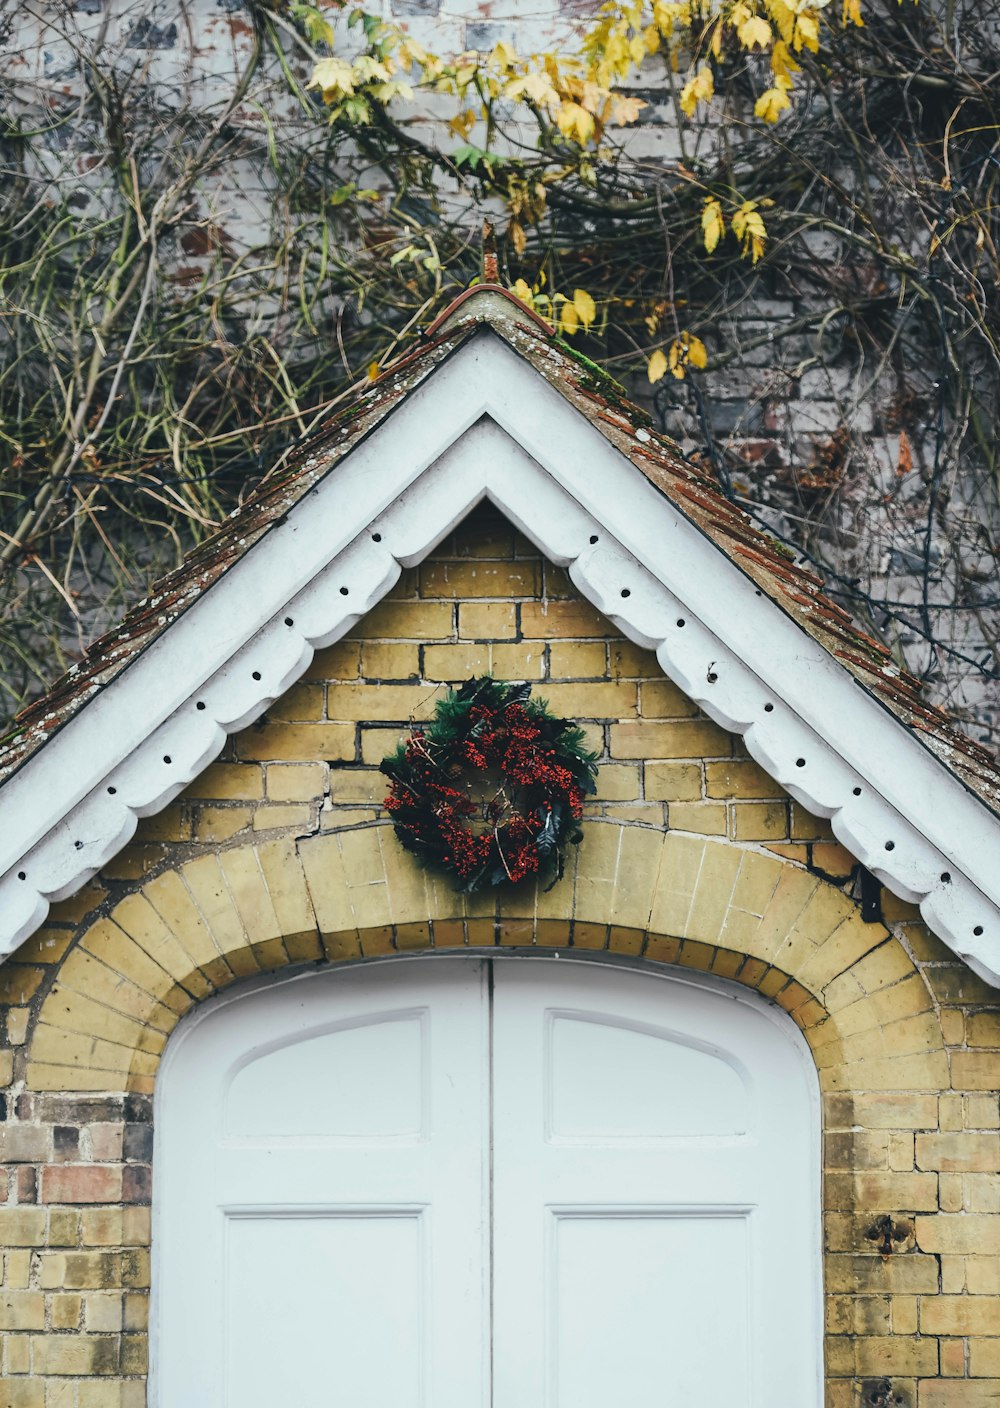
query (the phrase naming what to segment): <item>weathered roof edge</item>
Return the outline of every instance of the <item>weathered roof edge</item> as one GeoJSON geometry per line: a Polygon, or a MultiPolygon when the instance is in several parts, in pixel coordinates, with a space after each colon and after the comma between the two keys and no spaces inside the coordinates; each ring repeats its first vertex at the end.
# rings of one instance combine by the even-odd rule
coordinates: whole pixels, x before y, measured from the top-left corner
{"type": "Polygon", "coordinates": [[[984,807],[994,806],[980,788],[996,793],[999,774],[989,757],[913,697],[913,681],[899,675],[884,648],[854,629],[845,614],[818,591],[818,579],[790,565],[782,551],[721,496],[716,485],[684,460],[674,445],[637,422],[649,419],[629,403],[616,383],[554,339],[548,329],[505,290],[484,289],[462,298],[463,313],[453,305],[429,330],[424,344],[397,362],[298,449],[280,474],[270,476],[241,510],[180,569],[165,580],[129,631],[129,619],[103,642],[104,650],[90,671],[73,672],[65,683],[67,710],[61,714],[56,690],[45,699],[51,716],[43,719],[40,735],[16,765],[24,766],[58,728],[65,728],[117,679],[263,538],[285,521],[290,510],[328,476],[329,471],[379,427],[408,393],[430,377],[484,323],[578,410],[714,548],[723,552],[729,563],[810,637],[912,738],[922,744],[984,807]]]}

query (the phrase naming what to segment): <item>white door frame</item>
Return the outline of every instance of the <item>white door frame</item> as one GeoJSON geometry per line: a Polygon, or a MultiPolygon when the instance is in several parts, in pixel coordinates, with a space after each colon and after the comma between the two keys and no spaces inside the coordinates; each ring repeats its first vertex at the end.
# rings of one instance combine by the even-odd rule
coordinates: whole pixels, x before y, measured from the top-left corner
{"type": "Polygon", "coordinates": [[[650,979],[723,995],[752,1010],[772,1024],[783,1037],[804,1078],[809,1104],[811,1157],[809,1163],[809,1185],[799,1206],[813,1210],[807,1226],[800,1223],[788,1231],[808,1259],[807,1276],[812,1289],[800,1323],[808,1323],[810,1343],[815,1347],[813,1402],[774,1403],[773,1408],[819,1408],[823,1401],[822,1155],[821,1091],[813,1056],[802,1034],[785,1011],[754,990],[727,979],[676,966],[650,964],[643,959],[596,953],[512,948],[389,955],[341,963],[334,968],[316,967],[278,970],[238,983],[234,988],[201,1003],[182,1019],[168,1041],[154,1091],[154,1193],[152,1215],[152,1262],[148,1402],[151,1408],[160,1408],[161,1347],[160,1342],[160,1254],[164,1233],[163,1199],[156,1196],[156,1172],[164,1163],[159,1147],[164,1097],[170,1086],[169,1072],[186,1037],[220,1010],[266,988],[300,983],[322,973],[328,975],[389,964],[398,972],[404,963],[410,965],[467,960],[505,964],[529,961],[626,969],[650,979]]]}

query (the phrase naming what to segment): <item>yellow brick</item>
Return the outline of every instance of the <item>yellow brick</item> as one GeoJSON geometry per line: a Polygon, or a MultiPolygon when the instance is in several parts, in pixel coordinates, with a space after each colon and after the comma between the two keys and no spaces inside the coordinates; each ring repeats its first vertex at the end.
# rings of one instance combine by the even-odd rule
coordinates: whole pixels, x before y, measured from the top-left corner
{"type": "Polygon", "coordinates": [[[932,1253],[947,1253],[959,1255],[977,1254],[990,1256],[1000,1254],[1000,1217],[961,1213],[917,1217],[915,1224],[916,1239],[921,1251],[932,1253]]]}
{"type": "MultiPolygon", "coordinates": [[[[317,652],[302,678],[307,681],[316,680],[352,680],[358,677],[360,670],[361,645],[355,640],[342,640],[331,646],[317,652]]],[[[367,624],[371,619],[371,614],[363,619],[367,624]]]]}
{"type": "Polygon", "coordinates": [[[28,964],[52,964],[61,960],[72,942],[75,932],[71,929],[62,929],[46,926],[37,931],[13,952],[12,961],[28,964]]]}
{"type": "Polygon", "coordinates": [[[0,1294],[0,1330],[9,1331],[45,1329],[45,1298],[40,1292],[2,1290],[0,1294]]]}
{"type": "Polygon", "coordinates": [[[934,1335],[987,1335],[1000,1329],[1000,1297],[988,1296],[954,1296],[941,1295],[923,1298],[920,1307],[920,1328],[922,1333],[934,1335]]]}
{"type": "MultiPolygon", "coordinates": [[[[5,1408],[44,1408],[46,1401],[46,1387],[40,1379],[14,1378],[0,1378],[0,1404],[5,1408]]],[[[8,1344],[8,1372],[15,1374],[26,1374],[30,1371],[26,1352],[23,1363],[15,1363],[13,1358],[14,1348],[21,1341],[11,1340],[8,1344]]],[[[54,1404],[50,1396],[47,1408],[61,1408],[61,1405],[54,1404]]],[[[23,1342],[26,1351],[28,1347],[26,1338],[23,1342]]]]}
{"type": "Polygon", "coordinates": [[[657,759],[715,757],[728,755],[732,749],[729,735],[708,721],[669,723],[640,721],[623,723],[611,727],[611,751],[613,756],[621,758],[653,758],[657,759]]]}
{"type": "Polygon", "coordinates": [[[69,1336],[40,1335],[32,1337],[32,1375],[85,1376],[116,1373],[119,1366],[119,1350],[117,1337],[73,1335],[69,1336]]]}
{"type": "Polygon", "coordinates": [[[321,721],[324,717],[325,688],[322,684],[302,682],[295,685],[286,691],[283,695],[268,706],[267,713],[268,719],[292,721],[321,721]]]}
{"type": "Polygon", "coordinates": [[[301,763],[292,765],[272,764],[266,768],[266,791],[269,801],[298,801],[311,800],[322,797],[325,789],[327,771],[325,765],[301,763]]]}
{"type": "MultiPolygon", "coordinates": [[[[253,848],[245,847],[221,852],[216,858],[248,940],[255,946],[264,944],[281,937],[281,929],[253,848]]],[[[259,951],[257,955],[263,969],[272,967],[274,958],[282,956],[269,949],[273,962],[265,963],[259,951]]]]}
{"type": "Polygon", "coordinates": [[[981,1090],[990,1091],[996,1089],[997,1084],[998,1060],[995,1053],[979,1051],[955,1051],[951,1057],[951,1080],[954,1088],[964,1090],[981,1090]]]}
{"type": "MultiPolygon", "coordinates": [[[[378,771],[377,767],[332,769],[329,778],[330,798],[333,805],[365,803],[380,805],[388,792],[389,784],[388,779],[378,771]]],[[[390,742],[386,746],[386,752],[392,751],[390,742]]]]}
{"type": "Polygon", "coordinates": [[[569,599],[524,602],[520,608],[521,630],[525,638],[598,638],[616,634],[609,622],[590,604],[579,600],[569,599]]]}
{"type": "Polygon", "coordinates": [[[976,1134],[956,1132],[938,1135],[918,1135],[916,1142],[916,1161],[919,1168],[948,1171],[970,1171],[995,1172],[1000,1165],[1000,1134],[976,1134]]]}
{"type": "Polygon", "coordinates": [[[259,766],[225,763],[211,764],[197,779],[190,784],[183,795],[187,798],[222,800],[257,800],[263,796],[263,774],[259,766]]]}
{"type": "Polygon", "coordinates": [[[165,1034],[150,1028],[79,993],[56,984],[45,1003],[42,1015],[46,1023],[80,1034],[92,1035],[128,1047],[158,1052],[165,1046],[165,1034]]]}
{"type": "Polygon", "coordinates": [[[141,819],[132,844],[140,844],[158,841],[183,841],[191,838],[191,821],[180,804],[169,805],[156,815],[141,819]]]}
{"type": "Polygon", "coordinates": [[[192,1004],[192,1000],[159,965],[128,935],[108,918],[96,921],[81,939],[82,948],[178,1015],[182,1015],[192,1004]]]}
{"type": "Polygon", "coordinates": [[[639,777],[637,767],[629,765],[605,765],[598,770],[596,800],[601,801],[632,801],[639,797],[639,777]]]}
{"type": "Polygon", "coordinates": [[[788,827],[786,803],[782,802],[760,803],[745,802],[735,804],[732,809],[732,834],[736,840],[762,840],[777,839],[787,835],[788,827]]]}
{"type": "Polygon", "coordinates": [[[200,971],[193,967],[191,957],[144,895],[136,894],[124,898],[112,911],[111,918],[121,929],[132,937],[159,966],[195,997],[205,997],[213,990],[210,983],[200,971]]]}
{"type": "Polygon", "coordinates": [[[680,801],[692,801],[702,798],[702,777],[700,764],[694,763],[668,762],[645,763],[644,772],[644,785],[645,795],[649,800],[680,801]]]}
{"type": "MultiPolygon", "coordinates": [[[[459,681],[472,676],[482,675],[490,672],[490,644],[475,644],[463,642],[455,644],[427,646],[424,651],[424,676],[429,681],[459,681]]],[[[379,715],[365,714],[366,718],[383,717],[406,718],[413,705],[410,701],[405,714],[379,715]]]]}
{"type": "Polygon", "coordinates": [[[421,641],[437,641],[454,636],[454,607],[448,603],[388,600],[374,607],[363,619],[355,633],[370,639],[401,639],[421,641]]]}
{"type": "Polygon", "coordinates": [[[185,864],[181,872],[185,884],[195,900],[218,947],[234,974],[238,977],[259,973],[260,967],[249,944],[241,918],[221,872],[217,858],[213,855],[203,855],[185,864]]]}
{"type": "Polygon", "coordinates": [[[763,799],[784,797],[783,789],[754,762],[744,759],[706,764],[706,792],[708,796],[719,798],[748,798],[763,799]]]}
{"type": "Polygon", "coordinates": [[[578,679],[603,679],[607,672],[607,646],[602,642],[573,642],[554,642],[550,648],[550,677],[555,680],[578,679]]]}
{"type": "Polygon", "coordinates": [[[33,996],[46,972],[44,968],[8,962],[0,970],[0,1004],[7,1005],[28,1003],[33,996]]]}
{"type": "Polygon", "coordinates": [[[669,804],[668,817],[669,825],[672,830],[684,831],[703,835],[724,837],[727,833],[727,823],[726,808],[724,804],[707,802],[673,802],[669,804]]]}
{"type": "Polygon", "coordinates": [[[646,719],[682,719],[695,717],[699,714],[698,706],[694,703],[672,682],[663,678],[656,678],[641,682],[639,693],[639,712],[646,719]]]}
{"type": "MultiPolygon", "coordinates": [[[[355,749],[355,732],[353,727],[344,723],[292,723],[277,721],[254,725],[240,733],[236,740],[236,749],[241,758],[251,760],[306,761],[341,761],[353,759],[355,749]]],[[[331,688],[331,698],[357,686],[339,685],[331,688]]]]}
{"type": "MultiPolygon", "coordinates": [[[[969,1340],[969,1373],[971,1377],[993,1377],[1000,1381],[1000,1338],[978,1339],[969,1340]]],[[[1000,1333],[1000,1324],[996,1323],[991,1327],[994,1332],[1000,1333]]]]}
{"type": "Polygon", "coordinates": [[[443,597],[448,599],[534,597],[541,593],[541,569],[538,561],[455,561],[430,559],[424,562],[419,569],[420,595],[425,598],[443,597]]]}
{"type": "MultiPolygon", "coordinates": [[[[353,722],[399,722],[404,724],[413,719],[425,720],[433,717],[435,704],[446,695],[445,685],[393,685],[343,684],[330,687],[328,707],[331,718],[350,721],[353,741],[353,722]]],[[[350,752],[343,755],[344,760],[354,760],[353,742],[350,752]]],[[[343,723],[338,727],[349,727],[343,723]]]]}
{"type": "Polygon", "coordinates": [[[928,1339],[886,1336],[882,1337],[857,1337],[854,1342],[856,1372],[860,1375],[899,1376],[922,1376],[936,1373],[938,1366],[937,1342],[928,1339]]]}
{"type": "Polygon", "coordinates": [[[300,843],[299,854],[316,919],[323,938],[355,928],[355,922],[349,896],[343,856],[338,842],[340,838],[334,835],[322,835],[300,843]]]}
{"type": "Polygon", "coordinates": [[[413,643],[389,643],[364,640],[362,644],[362,674],[367,680],[390,681],[404,681],[419,678],[419,647],[413,643]]]}
{"type": "Polygon", "coordinates": [[[253,831],[258,832],[282,829],[304,831],[310,829],[313,823],[313,810],[308,804],[284,804],[258,807],[255,811],[253,819],[253,831]]]}
{"type": "Polygon", "coordinates": [[[942,1379],[922,1379],[919,1391],[919,1408],[995,1408],[1000,1400],[1000,1379],[986,1380],[942,1379]]]}
{"type": "Polygon", "coordinates": [[[226,807],[203,807],[198,810],[195,821],[197,839],[201,841],[226,841],[251,826],[253,814],[251,807],[238,805],[226,807]]]}
{"type": "Polygon", "coordinates": [[[616,679],[622,678],[655,679],[660,675],[660,668],[655,652],[645,649],[625,640],[612,640],[608,646],[609,677],[616,679]]]}
{"type": "Polygon", "coordinates": [[[512,639],[517,633],[515,604],[511,602],[479,603],[463,603],[459,606],[458,631],[460,637],[469,640],[501,640],[512,639]]]}
{"type": "Polygon", "coordinates": [[[807,811],[797,802],[793,802],[791,806],[791,815],[790,836],[795,840],[834,840],[828,821],[824,819],[817,818],[807,811]]]}
{"type": "Polygon", "coordinates": [[[79,1294],[55,1294],[51,1299],[52,1324],[54,1329],[70,1330],[79,1328],[82,1311],[83,1299],[79,1294]]]}
{"type": "MultiPolygon", "coordinates": [[[[536,681],[541,680],[544,672],[544,647],[533,641],[525,641],[520,643],[490,644],[490,670],[497,679],[514,680],[536,681]]],[[[547,686],[539,686],[535,692],[542,692],[547,686]]]]}
{"type": "Polygon", "coordinates": [[[963,1259],[963,1268],[965,1272],[967,1288],[970,1294],[983,1294],[1000,1295],[1000,1256],[973,1256],[963,1259]]]}
{"type": "Polygon", "coordinates": [[[57,925],[67,924],[74,925],[88,915],[107,895],[106,888],[95,878],[74,895],[53,905],[49,914],[50,922],[57,925]]]}
{"type": "Polygon", "coordinates": [[[558,716],[571,719],[588,718],[606,718],[617,719],[633,716],[636,711],[636,685],[626,682],[601,682],[603,683],[545,684],[537,688],[534,694],[546,700],[551,711],[558,716]]]}
{"type": "Polygon", "coordinates": [[[281,840],[256,847],[257,858],[286,949],[293,962],[316,960],[322,957],[315,918],[304,875],[294,842],[281,840]]]}
{"type": "Polygon", "coordinates": [[[232,979],[233,974],[221,956],[211,932],[179,873],[175,871],[167,871],[145,884],[144,894],[187,952],[214,986],[223,986],[232,979]]]}
{"type": "Polygon", "coordinates": [[[1000,1049],[1000,1010],[990,1012],[977,1012],[969,1015],[967,1021],[967,1041],[969,1046],[1000,1049]]]}

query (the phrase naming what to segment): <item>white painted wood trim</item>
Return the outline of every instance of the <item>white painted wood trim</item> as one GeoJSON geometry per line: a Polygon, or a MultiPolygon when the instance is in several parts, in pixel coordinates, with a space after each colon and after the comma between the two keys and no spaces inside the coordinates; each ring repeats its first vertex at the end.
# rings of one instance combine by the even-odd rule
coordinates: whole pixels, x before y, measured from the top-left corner
{"type": "Polygon", "coordinates": [[[943,765],[672,505],[563,396],[487,329],[445,362],[113,683],[54,736],[0,791],[0,954],[9,952],[43,922],[49,903],[71,894],[127,843],[138,819],[166,806],[219,752],[226,736],[256,718],[302,674],[316,650],[340,638],[386,594],[403,567],[421,561],[482,496],[494,500],[553,561],[566,565],[577,588],[633,640],[655,650],[663,671],[716,721],[742,735],[752,756],[808,810],[827,817],[842,843],[893,892],[919,905],[927,924],[984,979],[1000,986],[1000,821],[943,765]]]}

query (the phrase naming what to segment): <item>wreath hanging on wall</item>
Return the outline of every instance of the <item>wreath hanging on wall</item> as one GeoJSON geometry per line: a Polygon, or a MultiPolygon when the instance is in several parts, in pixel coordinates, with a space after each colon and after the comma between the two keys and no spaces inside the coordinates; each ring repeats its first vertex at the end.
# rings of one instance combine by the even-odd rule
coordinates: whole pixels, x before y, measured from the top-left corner
{"type": "Polygon", "coordinates": [[[551,714],[543,701],[530,699],[531,685],[503,683],[487,676],[470,679],[437,704],[433,723],[414,732],[380,767],[393,784],[385,801],[399,842],[425,865],[455,876],[459,891],[471,892],[506,883],[517,884],[529,877],[556,881],[563,875],[565,846],[583,839],[579,825],[584,797],[596,791],[596,755],[585,749],[583,729],[551,714]]]}

